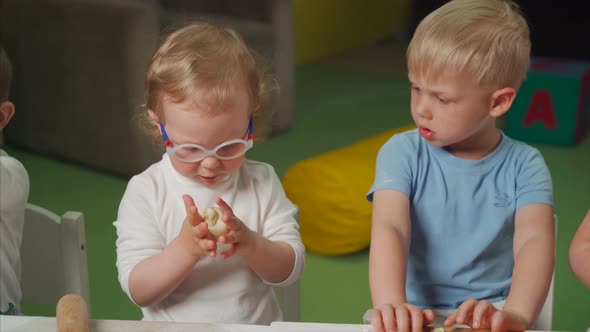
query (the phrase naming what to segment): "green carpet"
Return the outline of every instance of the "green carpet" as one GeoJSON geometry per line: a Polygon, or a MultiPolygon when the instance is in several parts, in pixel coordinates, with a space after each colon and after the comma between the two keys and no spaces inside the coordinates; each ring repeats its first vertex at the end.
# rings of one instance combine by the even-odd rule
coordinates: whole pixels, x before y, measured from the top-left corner
{"type": "MultiPolygon", "coordinates": [[[[249,152],[249,158],[268,162],[274,166],[280,176],[296,162],[382,132],[411,123],[409,108],[409,90],[406,80],[379,75],[353,72],[316,64],[309,64],[297,67],[296,123],[293,128],[283,134],[272,136],[249,152]]],[[[22,161],[28,171],[31,181],[30,202],[46,207],[60,214],[68,210],[84,211],[86,222],[92,317],[103,319],[138,319],[142,315],[122,291],[118,282],[115,264],[115,230],[112,224],[116,217],[118,205],[126,186],[127,180],[9,147],[7,152],[22,161]]],[[[575,147],[533,145],[541,150],[551,170],[554,181],[556,211],[559,217],[554,313],[554,330],[585,330],[590,324],[588,312],[590,293],[571,273],[567,264],[567,251],[574,232],[589,206],[590,188],[590,137],[575,147]]],[[[302,302],[302,321],[359,323],[365,310],[371,306],[368,284],[368,251],[363,251],[353,255],[330,257],[307,254],[306,270],[301,282],[302,302]]],[[[32,308],[30,314],[52,314],[32,308]]]]}

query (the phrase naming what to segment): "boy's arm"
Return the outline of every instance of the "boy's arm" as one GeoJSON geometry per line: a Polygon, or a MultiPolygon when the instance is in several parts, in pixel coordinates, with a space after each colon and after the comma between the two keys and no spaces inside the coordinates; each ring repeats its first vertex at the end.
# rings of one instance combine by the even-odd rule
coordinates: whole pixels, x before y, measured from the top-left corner
{"type": "Polygon", "coordinates": [[[569,251],[569,262],[572,272],[590,289],[590,211],[589,209],[584,219],[580,225],[572,241],[569,251]]]}
{"type": "Polygon", "coordinates": [[[410,220],[409,209],[410,205],[408,196],[400,191],[390,190],[377,190],[373,195],[373,204],[369,272],[370,287],[373,307],[377,308],[385,304],[391,304],[395,306],[407,302],[405,289],[407,265],[410,243],[410,220]]]}
{"type": "Polygon", "coordinates": [[[515,218],[515,233],[513,246],[514,254],[514,267],[511,288],[503,310],[515,313],[526,321],[529,328],[537,318],[546,298],[554,270],[555,252],[555,224],[553,207],[547,204],[537,203],[523,206],[517,210],[515,218]]]}

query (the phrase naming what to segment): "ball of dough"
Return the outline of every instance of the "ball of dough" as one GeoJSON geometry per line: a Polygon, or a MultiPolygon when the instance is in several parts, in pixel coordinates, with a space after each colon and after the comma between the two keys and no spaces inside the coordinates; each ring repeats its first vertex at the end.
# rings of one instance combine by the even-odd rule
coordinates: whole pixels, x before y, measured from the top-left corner
{"type": "Polygon", "coordinates": [[[229,231],[225,223],[223,222],[222,217],[223,214],[221,209],[215,206],[211,206],[206,208],[203,213],[203,217],[205,221],[208,225],[208,229],[214,236],[216,238],[225,234],[229,231]]]}

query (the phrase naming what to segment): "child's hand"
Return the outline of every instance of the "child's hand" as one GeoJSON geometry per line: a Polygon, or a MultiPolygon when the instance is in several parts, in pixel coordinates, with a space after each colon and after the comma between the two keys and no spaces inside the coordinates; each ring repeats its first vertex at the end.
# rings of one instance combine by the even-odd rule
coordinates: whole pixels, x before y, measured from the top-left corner
{"type": "Polygon", "coordinates": [[[207,224],[204,221],[199,213],[192,197],[188,195],[183,195],[183,199],[186,211],[186,217],[178,237],[183,247],[192,255],[197,256],[206,255],[212,257],[216,256],[217,245],[211,234],[209,233],[207,224]]]}
{"type": "Polygon", "coordinates": [[[527,324],[525,319],[516,313],[497,309],[489,302],[484,300],[478,301],[474,299],[467,299],[458,309],[458,310],[447,318],[444,323],[445,326],[450,326],[456,323],[469,325],[471,327],[477,329],[491,329],[492,332],[509,331],[523,331],[527,329],[527,324]]]}
{"type": "Polygon", "coordinates": [[[251,230],[238,218],[234,214],[232,209],[224,200],[217,196],[216,202],[223,212],[222,220],[226,224],[229,231],[224,235],[222,235],[216,240],[220,243],[229,245],[229,249],[221,253],[223,258],[227,258],[236,254],[243,255],[247,253],[253,242],[255,233],[251,230]]]}
{"type": "Polygon", "coordinates": [[[416,332],[422,332],[424,327],[428,325],[434,321],[435,315],[433,311],[429,309],[423,310],[411,304],[404,303],[395,307],[390,304],[383,305],[378,308],[373,309],[370,314],[370,322],[376,332],[394,332],[407,332],[411,331],[416,332]]]}

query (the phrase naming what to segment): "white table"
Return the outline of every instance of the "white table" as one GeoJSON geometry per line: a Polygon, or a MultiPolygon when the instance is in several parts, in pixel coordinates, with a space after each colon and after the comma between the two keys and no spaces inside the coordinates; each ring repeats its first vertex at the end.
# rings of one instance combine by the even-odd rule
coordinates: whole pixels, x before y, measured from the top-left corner
{"type": "MultiPolygon", "coordinates": [[[[89,324],[90,332],[194,332],[263,332],[274,331],[270,326],[256,325],[226,324],[194,323],[149,322],[145,321],[115,320],[90,320],[89,324]]],[[[0,332],[56,332],[57,326],[55,317],[14,316],[10,316],[0,315],[0,332]]]]}
{"type": "MultiPolygon", "coordinates": [[[[229,324],[191,323],[183,323],[161,322],[114,320],[91,320],[89,324],[90,332],[373,332],[373,328],[369,325],[357,324],[311,323],[273,322],[270,326],[260,325],[229,324]]],[[[0,315],[0,332],[52,332],[56,331],[56,321],[54,317],[8,316],[0,315]]],[[[484,331],[482,330],[473,330],[461,328],[456,328],[454,332],[484,331]]]]}
{"type": "MultiPolygon", "coordinates": [[[[260,325],[230,324],[190,323],[157,322],[143,321],[114,320],[90,320],[89,324],[90,332],[280,332],[373,332],[371,325],[317,323],[307,323],[273,322],[270,326],[260,325]]],[[[57,327],[55,317],[17,316],[8,316],[0,315],[0,332],[55,332],[57,327]]]]}
{"type": "MultiPolygon", "coordinates": [[[[209,332],[326,332],[373,332],[371,325],[317,323],[307,323],[273,322],[270,326],[260,325],[230,324],[190,323],[156,322],[146,321],[114,320],[90,320],[89,324],[90,332],[209,332]]],[[[55,332],[57,326],[55,317],[19,316],[8,316],[0,315],[0,332],[55,332]]]]}
{"type": "Polygon", "coordinates": [[[371,325],[353,324],[345,324],[323,323],[299,322],[301,323],[283,322],[274,322],[270,324],[274,332],[343,332],[374,332],[374,331],[371,325]]]}

